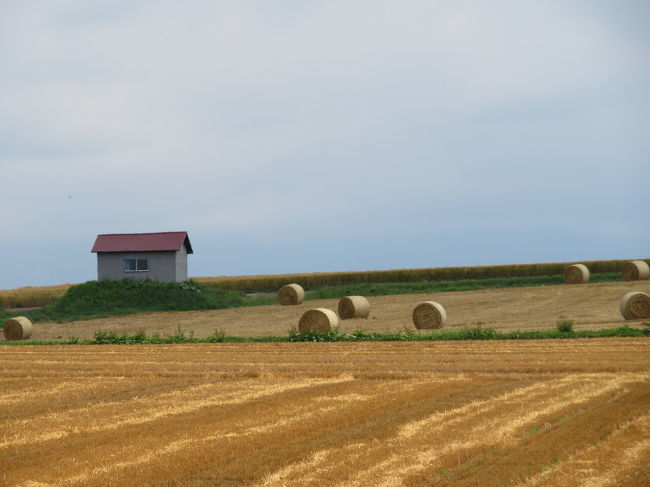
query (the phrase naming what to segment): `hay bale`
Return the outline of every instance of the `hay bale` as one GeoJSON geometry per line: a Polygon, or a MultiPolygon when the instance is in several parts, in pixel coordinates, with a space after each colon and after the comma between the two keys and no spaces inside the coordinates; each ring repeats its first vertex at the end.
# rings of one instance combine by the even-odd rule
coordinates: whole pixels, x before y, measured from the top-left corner
{"type": "Polygon", "coordinates": [[[347,296],[339,300],[338,307],[338,314],[341,319],[366,318],[368,317],[370,310],[370,302],[363,296],[347,296]]]}
{"type": "Polygon", "coordinates": [[[650,295],[640,292],[629,292],[622,297],[619,304],[621,314],[626,320],[643,319],[650,318],[650,295]]]}
{"type": "Polygon", "coordinates": [[[412,316],[412,321],[417,329],[437,329],[445,326],[447,317],[444,307],[438,303],[433,301],[426,301],[417,305],[413,311],[412,316]]]}
{"type": "Polygon", "coordinates": [[[10,341],[25,340],[30,338],[32,334],[33,328],[32,322],[28,318],[21,316],[8,319],[4,325],[4,336],[6,340],[10,341]]]}
{"type": "Polygon", "coordinates": [[[304,300],[305,293],[303,288],[299,285],[294,283],[283,286],[278,293],[278,298],[281,305],[296,305],[301,304],[304,300]]]}
{"type": "Polygon", "coordinates": [[[300,318],[298,327],[301,334],[304,334],[310,332],[325,332],[339,325],[339,319],[334,311],[324,308],[315,308],[307,311],[300,318]]]}
{"type": "Polygon", "coordinates": [[[565,267],[563,274],[564,282],[568,284],[578,284],[585,283],[589,281],[590,274],[589,270],[585,265],[581,264],[575,264],[565,267]]]}
{"type": "Polygon", "coordinates": [[[632,261],[625,264],[622,270],[622,276],[625,281],[642,280],[647,280],[650,276],[650,267],[647,262],[640,260],[632,261]]]}

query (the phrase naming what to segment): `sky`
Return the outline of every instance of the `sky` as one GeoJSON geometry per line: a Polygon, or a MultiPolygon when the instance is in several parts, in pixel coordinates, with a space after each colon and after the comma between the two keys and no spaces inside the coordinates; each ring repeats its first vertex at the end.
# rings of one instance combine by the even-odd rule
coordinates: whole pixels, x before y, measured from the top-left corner
{"type": "Polygon", "coordinates": [[[96,255],[89,252],[97,234],[187,230],[195,253],[188,258],[190,276],[208,276],[650,258],[650,3],[645,0],[400,0],[240,0],[236,1],[96,0],[1,0],[0,5],[0,256],[0,289],[96,280],[96,255]]]}

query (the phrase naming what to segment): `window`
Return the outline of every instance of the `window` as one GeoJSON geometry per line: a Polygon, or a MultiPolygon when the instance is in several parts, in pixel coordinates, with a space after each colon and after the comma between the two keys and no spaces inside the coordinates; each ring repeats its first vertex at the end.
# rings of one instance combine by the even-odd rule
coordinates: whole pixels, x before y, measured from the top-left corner
{"type": "Polygon", "coordinates": [[[123,268],[124,272],[138,272],[149,271],[148,263],[148,259],[123,259],[123,268]]]}

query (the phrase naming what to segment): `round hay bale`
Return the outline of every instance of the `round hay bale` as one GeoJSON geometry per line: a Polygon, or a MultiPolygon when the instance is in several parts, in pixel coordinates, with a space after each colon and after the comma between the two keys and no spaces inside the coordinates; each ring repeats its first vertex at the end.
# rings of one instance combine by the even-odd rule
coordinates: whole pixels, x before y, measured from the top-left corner
{"type": "Polygon", "coordinates": [[[306,311],[300,318],[298,327],[301,334],[304,334],[310,332],[324,332],[328,331],[333,327],[337,327],[339,324],[339,319],[334,311],[324,308],[316,308],[306,311]]]}
{"type": "Polygon", "coordinates": [[[622,276],[625,281],[642,280],[647,280],[650,276],[650,267],[646,261],[640,260],[632,261],[625,264],[622,270],[622,276]]]}
{"type": "Polygon", "coordinates": [[[303,288],[298,284],[293,283],[284,286],[279,290],[278,294],[278,298],[281,305],[296,305],[301,304],[304,300],[305,293],[303,288]]]}
{"type": "Polygon", "coordinates": [[[363,296],[347,296],[339,300],[338,305],[338,314],[341,319],[366,318],[368,317],[370,310],[370,302],[363,296]]]}
{"type": "Polygon", "coordinates": [[[3,331],[5,339],[9,341],[13,341],[29,339],[32,335],[33,327],[32,323],[28,318],[21,316],[9,319],[5,322],[3,331]]]}
{"type": "Polygon", "coordinates": [[[417,305],[413,311],[412,316],[413,323],[417,329],[438,329],[445,326],[447,317],[444,307],[438,303],[433,301],[426,301],[417,305]]]}
{"type": "Polygon", "coordinates": [[[650,318],[650,295],[640,292],[629,292],[622,297],[619,304],[622,316],[627,320],[642,319],[650,318]]]}
{"type": "Polygon", "coordinates": [[[585,283],[589,281],[590,274],[589,270],[585,265],[581,264],[575,264],[565,267],[563,274],[564,282],[568,284],[578,284],[585,283]]]}

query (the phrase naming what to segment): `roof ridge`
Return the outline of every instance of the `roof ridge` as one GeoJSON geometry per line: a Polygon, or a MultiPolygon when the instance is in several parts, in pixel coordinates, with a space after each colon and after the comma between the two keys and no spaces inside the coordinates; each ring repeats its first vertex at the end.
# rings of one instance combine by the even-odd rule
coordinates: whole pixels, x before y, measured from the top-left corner
{"type": "Polygon", "coordinates": [[[151,235],[168,234],[189,233],[186,231],[169,231],[167,232],[153,232],[131,233],[119,233],[101,234],[97,234],[97,236],[101,236],[122,235],[151,235]]]}

